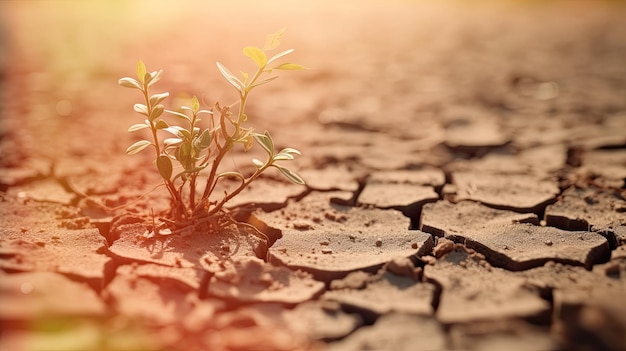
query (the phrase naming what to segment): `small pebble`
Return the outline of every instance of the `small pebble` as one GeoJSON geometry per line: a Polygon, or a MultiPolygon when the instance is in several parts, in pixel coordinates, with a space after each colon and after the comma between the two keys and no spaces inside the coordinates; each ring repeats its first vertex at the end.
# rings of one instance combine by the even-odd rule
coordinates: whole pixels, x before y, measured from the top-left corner
{"type": "Polygon", "coordinates": [[[309,222],[305,220],[297,220],[292,223],[294,229],[301,230],[309,230],[313,228],[312,224],[309,222]]]}
{"type": "Polygon", "coordinates": [[[451,252],[455,249],[455,245],[454,242],[448,239],[444,238],[440,238],[437,240],[437,244],[433,249],[433,255],[438,258],[442,257],[447,254],[451,252]]]}
{"type": "Polygon", "coordinates": [[[412,277],[414,272],[415,266],[410,258],[400,256],[394,258],[385,265],[385,270],[399,276],[403,276],[412,277]]]}
{"type": "Polygon", "coordinates": [[[411,246],[412,249],[418,249],[418,247],[419,247],[417,243],[412,243],[411,246]]]}
{"type": "Polygon", "coordinates": [[[333,252],[333,250],[329,248],[325,248],[320,251],[324,254],[332,254],[333,252]]]}
{"type": "Polygon", "coordinates": [[[325,246],[327,246],[331,243],[327,240],[323,240],[325,241],[322,241],[321,240],[320,245],[325,246]]]}
{"type": "Polygon", "coordinates": [[[375,244],[377,247],[381,247],[382,245],[382,239],[378,238],[375,243],[375,244]]]}
{"type": "Polygon", "coordinates": [[[545,242],[544,240],[544,244],[548,246],[552,246],[553,244],[554,243],[550,240],[546,240],[545,242]]]}

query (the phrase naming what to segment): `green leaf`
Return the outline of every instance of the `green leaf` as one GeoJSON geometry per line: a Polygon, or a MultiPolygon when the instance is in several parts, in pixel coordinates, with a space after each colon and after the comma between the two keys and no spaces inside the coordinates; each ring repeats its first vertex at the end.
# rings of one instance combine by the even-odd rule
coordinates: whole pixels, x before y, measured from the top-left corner
{"type": "Polygon", "coordinates": [[[294,172],[284,167],[275,164],[271,166],[273,166],[279,169],[280,172],[288,179],[292,182],[296,184],[302,185],[306,185],[303,179],[294,172]]]}
{"type": "MultiPolygon", "coordinates": [[[[169,127],[164,129],[164,131],[168,132],[182,139],[183,137],[184,139],[184,135],[182,131],[184,128],[177,126],[171,126],[169,127]]],[[[188,131],[187,134],[189,134],[188,131]]]]}
{"type": "Polygon", "coordinates": [[[265,163],[255,158],[253,158],[252,161],[255,165],[256,166],[259,168],[263,167],[265,164],[265,163]]]}
{"type": "Polygon", "coordinates": [[[307,69],[303,66],[298,64],[292,63],[284,63],[282,64],[277,66],[272,69],[283,70],[302,70],[307,69]]]}
{"type": "Polygon", "coordinates": [[[172,175],[173,169],[172,163],[170,158],[168,156],[164,155],[159,155],[156,161],[157,167],[160,175],[166,180],[170,180],[172,175]]]}
{"type": "Polygon", "coordinates": [[[241,93],[243,93],[244,88],[244,84],[235,76],[224,66],[219,62],[216,62],[217,67],[221,74],[225,77],[228,82],[232,85],[241,93]]]}
{"type": "Polygon", "coordinates": [[[287,160],[293,160],[294,158],[294,156],[290,154],[286,153],[277,153],[273,158],[274,161],[287,160]]]}
{"type": "Polygon", "coordinates": [[[177,158],[185,170],[188,170],[192,168],[193,155],[192,154],[192,146],[188,143],[183,142],[180,146],[179,153],[177,158]]]}
{"type": "Polygon", "coordinates": [[[184,139],[189,140],[193,139],[192,138],[192,135],[190,131],[185,129],[181,127],[175,126],[179,130],[182,135],[184,139]]]}
{"type": "Polygon", "coordinates": [[[144,64],[140,59],[137,64],[136,71],[137,76],[140,82],[143,84],[144,82],[146,72],[146,68],[144,64]]]}
{"type": "Polygon", "coordinates": [[[163,143],[166,147],[177,146],[183,143],[183,139],[179,138],[167,138],[163,140],[163,143]]]}
{"type": "Polygon", "coordinates": [[[269,132],[269,131],[266,130],[264,133],[264,134],[269,142],[269,147],[272,152],[273,155],[274,153],[274,145],[273,140],[269,132]]]}
{"type": "Polygon", "coordinates": [[[298,150],[294,148],[285,148],[280,151],[280,153],[294,154],[301,155],[303,154],[298,150]]]}
{"type": "Polygon", "coordinates": [[[150,126],[144,123],[142,124],[136,124],[132,125],[128,128],[128,132],[132,132],[140,130],[147,128],[150,126]]]}
{"type": "Polygon", "coordinates": [[[159,119],[156,123],[155,125],[156,129],[165,129],[169,127],[168,123],[165,121],[161,119],[159,119]]]}
{"type": "Polygon", "coordinates": [[[146,72],[144,76],[144,81],[143,79],[145,85],[149,86],[151,85],[150,82],[152,81],[153,77],[151,73],[147,72],[146,72]]]}
{"type": "Polygon", "coordinates": [[[286,30],[286,28],[281,29],[275,33],[271,34],[266,37],[266,42],[264,48],[266,50],[270,50],[274,49],[279,46],[282,37],[286,30]]]}
{"type": "Polygon", "coordinates": [[[141,151],[151,144],[149,141],[145,140],[141,140],[136,142],[129,147],[127,148],[126,153],[128,155],[133,155],[141,151]]]}
{"type": "Polygon", "coordinates": [[[146,105],[142,104],[136,104],[132,107],[135,111],[148,117],[148,109],[146,105]]]}
{"type": "Polygon", "coordinates": [[[192,120],[190,118],[190,117],[182,113],[174,111],[169,110],[165,110],[165,112],[175,115],[177,117],[182,118],[188,121],[192,120]]]}
{"type": "Polygon", "coordinates": [[[164,111],[164,106],[160,104],[155,106],[152,109],[150,116],[148,117],[150,121],[154,121],[157,117],[161,116],[164,111]]]}
{"type": "Polygon", "coordinates": [[[119,85],[124,86],[122,87],[135,88],[140,90],[144,90],[143,89],[139,82],[133,78],[125,77],[126,78],[122,78],[118,81],[119,85]]]}
{"type": "Polygon", "coordinates": [[[295,50],[293,49],[290,49],[283,51],[273,56],[268,60],[267,64],[269,64],[279,59],[280,58],[285,56],[293,52],[295,50]]]}
{"type": "Polygon", "coordinates": [[[256,140],[269,155],[271,158],[274,154],[274,150],[272,138],[268,136],[269,134],[267,131],[266,134],[254,133],[253,134],[254,139],[256,140]]]}
{"type": "Polygon", "coordinates": [[[200,136],[196,139],[199,149],[204,149],[210,146],[212,139],[212,134],[210,130],[209,129],[205,129],[200,136]]]}
{"type": "Polygon", "coordinates": [[[163,70],[158,70],[160,71],[156,71],[149,73],[150,75],[150,79],[148,83],[147,84],[148,87],[154,84],[160,80],[162,76],[163,72],[163,70]]]}
{"type": "Polygon", "coordinates": [[[170,95],[169,94],[168,92],[163,92],[165,93],[155,94],[151,96],[150,95],[149,101],[150,105],[154,106],[155,105],[159,104],[161,102],[166,98],[170,95]]]}
{"type": "Polygon", "coordinates": [[[198,98],[195,96],[193,96],[192,99],[192,106],[193,112],[197,113],[200,108],[200,104],[198,98]]]}
{"type": "Polygon", "coordinates": [[[248,57],[252,59],[258,66],[258,67],[263,68],[267,63],[267,58],[265,52],[261,49],[256,47],[250,46],[243,48],[243,54],[248,57]]]}

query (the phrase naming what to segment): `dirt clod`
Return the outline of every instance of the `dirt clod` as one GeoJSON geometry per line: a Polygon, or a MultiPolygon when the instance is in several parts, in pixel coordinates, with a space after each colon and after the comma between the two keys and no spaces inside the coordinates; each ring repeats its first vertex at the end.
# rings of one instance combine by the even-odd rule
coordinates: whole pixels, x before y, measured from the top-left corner
{"type": "Polygon", "coordinates": [[[384,268],[387,271],[396,275],[408,277],[418,281],[421,279],[422,273],[423,271],[421,267],[416,267],[410,258],[406,257],[396,257],[389,262],[384,268]]]}
{"type": "Polygon", "coordinates": [[[292,222],[293,228],[299,230],[308,230],[313,229],[313,225],[309,222],[305,220],[296,220],[292,222]]]}
{"type": "Polygon", "coordinates": [[[346,289],[361,289],[365,287],[369,278],[372,276],[366,272],[358,271],[348,274],[345,278],[337,280],[333,280],[330,285],[331,290],[346,289]]]}
{"type": "Polygon", "coordinates": [[[453,251],[455,248],[455,243],[452,241],[448,239],[443,238],[439,238],[436,245],[433,250],[433,255],[437,258],[439,258],[448,253],[453,251]]]}

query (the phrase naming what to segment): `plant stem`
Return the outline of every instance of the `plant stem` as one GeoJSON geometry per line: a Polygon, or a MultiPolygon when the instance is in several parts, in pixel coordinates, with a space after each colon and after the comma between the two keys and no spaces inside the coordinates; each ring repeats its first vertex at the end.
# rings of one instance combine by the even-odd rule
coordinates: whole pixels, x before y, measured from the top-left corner
{"type": "MultiPolygon", "coordinates": [[[[149,117],[152,113],[153,108],[150,102],[148,88],[147,84],[145,82],[142,90],[146,104],[149,124],[154,143],[155,151],[157,159],[161,155],[161,151],[158,138],[156,125],[149,117]]],[[[174,183],[169,179],[164,179],[165,184],[170,194],[175,200],[178,211],[181,211],[187,218],[187,212],[184,206],[184,204],[181,198],[177,192],[174,183]]]]}
{"type": "Polygon", "coordinates": [[[191,176],[190,185],[190,192],[189,196],[190,200],[190,209],[194,209],[195,207],[195,199],[196,181],[197,173],[193,173],[191,176]]]}
{"type": "Polygon", "coordinates": [[[230,140],[226,140],[225,146],[221,149],[216,157],[213,161],[210,173],[206,183],[206,186],[204,191],[202,197],[203,202],[208,199],[214,187],[214,184],[218,166],[230,148],[232,141],[230,140]]]}
{"type": "Polygon", "coordinates": [[[216,204],[214,208],[209,211],[209,215],[212,215],[220,211],[225,204],[231,199],[237,195],[249,185],[253,181],[266,169],[270,166],[266,165],[261,168],[257,169],[254,174],[242,182],[239,187],[229,194],[228,194],[217,204],[216,204]]]}
{"type": "MultiPolygon", "coordinates": [[[[195,209],[195,200],[196,182],[197,172],[193,172],[190,176],[191,180],[190,179],[189,192],[190,190],[189,197],[189,209],[195,209]]],[[[197,121],[197,114],[195,110],[192,113],[192,119],[190,122],[190,127],[189,131],[191,136],[191,140],[193,140],[194,132],[195,125],[197,121]]],[[[192,161],[191,169],[196,169],[196,162],[192,161]]],[[[195,161],[195,156],[192,157],[195,161]]]]}
{"type": "MultiPolygon", "coordinates": [[[[240,100],[237,119],[233,124],[235,128],[232,134],[228,135],[225,124],[226,112],[226,108],[222,109],[220,116],[220,121],[222,132],[225,139],[224,146],[220,148],[218,144],[219,152],[212,164],[211,170],[202,196],[201,204],[205,202],[208,203],[208,199],[215,187],[218,180],[216,177],[217,173],[217,169],[223,158],[232,147],[233,141],[239,138],[240,126],[243,121],[247,99],[253,85],[263,72],[265,68],[265,66],[259,68],[248,84],[244,87],[244,91],[240,91],[240,100]]],[[[249,178],[244,181],[236,190],[231,193],[226,195],[213,209],[209,211],[210,215],[217,213],[227,201],[241,192],[252,180],[256,179],[261,172],[265,170],[267,166],[262,167],[264,168],[259,169],[249,178]]],[[[199,208],[193,208],[195,212],[199,208]]]]}
{"type": "Polygon", "coordinates": [[[158,139],[156,126],[149,116],[152,114],[153,109],[149,99],[149,96],[147,84],[144,84],[144,88],[142,90],[146,104],[148,117],[148,120],[150,124],[150,128],[152,135],[153,138],[156,155],[157,159],[159,157],[161,153],[158,139]]]}

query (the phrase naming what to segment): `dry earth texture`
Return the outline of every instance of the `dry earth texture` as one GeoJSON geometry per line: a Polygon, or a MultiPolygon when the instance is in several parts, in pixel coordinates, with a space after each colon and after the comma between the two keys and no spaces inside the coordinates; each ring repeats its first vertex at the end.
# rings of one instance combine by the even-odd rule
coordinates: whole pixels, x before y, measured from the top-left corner
{"type": "MultiPolygon", "coordinates": [[[[0,172],[0,350],[626,350],[626,7],[618,2],[590,1],[503,2],[457,1],[282,1],[2,1],[0,172]],[[251,97],[248,116],[259,132],[269,128],[277,144],[299,148],[304,154],[293,164],[308,185],[293,185],[271,172],[229,204],[244,224],[216,234],[201,229],[174,235],[145,238],[147,220],[168,207],[167,195],[148,155],[125,156],[124,151],[138,136],[126,132],[129,125],[140,122],[132,110],[138,93],[117,86],[118,78],[132,75],[137,61],[166,72],[157,89],[171,92],[171,108],[197,94],[205,107],[236,100],[233,92],[216,70],[215,60],[232,67],[252,67],[240,51],[246,45],[262,45],[266,35],[287,26],[283,47],[296,49],[291,59],[311,69],[283,76],[251,97]]],[[[250,160],[263,152],[259,147],[248,153],[239,150],[225,163],[245,173],[254,167],[250,160]]]]}

